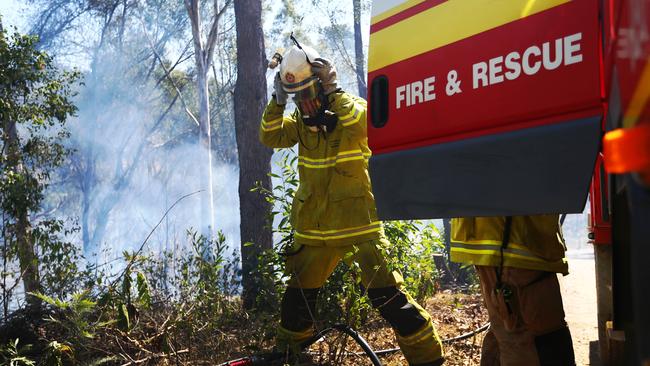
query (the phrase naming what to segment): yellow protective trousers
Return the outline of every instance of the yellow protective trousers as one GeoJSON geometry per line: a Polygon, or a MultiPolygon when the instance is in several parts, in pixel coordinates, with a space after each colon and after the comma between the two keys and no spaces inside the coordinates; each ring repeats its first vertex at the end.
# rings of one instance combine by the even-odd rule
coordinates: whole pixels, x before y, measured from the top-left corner
{"type": "Polygon", "coordinates": [[[316,297],[319,290],[342,259],[347,265],[357,264],[361,271],[361,279],[374,308],[387,320],[394,330],[397,341],[406,359],[411,365],[428,364],[442,358],[443,354],[442,343],[432,323],[430,315],[407,293],[402,288],[403,280],[399,272],[391,272],[387,268],[381,248],[390,245],[384,237],[378,239],[363,241],[353,245],[329,247],[325,246],[303,246],[293,250],[297,254],[287,257],[286,270],[290,276],[289,285],[283,297],[281,313],[281,324],[278,330],[277,341],[278,349],[283,350],[288,348],[296,350],[299,344],[314,334],[315,308],[316,297]]]}

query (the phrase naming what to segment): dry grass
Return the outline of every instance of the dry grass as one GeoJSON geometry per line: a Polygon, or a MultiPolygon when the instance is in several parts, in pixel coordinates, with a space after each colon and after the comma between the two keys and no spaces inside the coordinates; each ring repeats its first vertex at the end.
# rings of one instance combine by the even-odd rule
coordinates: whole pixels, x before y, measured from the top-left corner
{"type": "MultiPolygon", "coordinates": [[[[75,351],[72,364],[84,364],[102,357],[112,356],[114,361],[106,365],[216,365],[227,360],[270,350],[273,346],[273,337],[277,314],[263,318],[233,310],[228,317],[219,317],[218,324],[204,322],[209,317],[190,306],[175,307],[162,305],[153,310],[142,313],[131,331],[123,332],[114,326],[98,329],[94,337],[80,344],[68,337],[57,324],[33,320],[45,314],[16,316],[13,326],[9,324],[2,329],[3,340],[19,337],[23,344],[31,343],[37,345],[32,356],[42,356],[43,347],[51,340],[68,341],[75,351]]],[[[430,313],[441,338],[450,338],[475,330],[487,322],[487,315],[482,305],[480,295],[471,295],[443,292],[429,299],[424,306],[430,313]]],[[[353,355],[361,350],[352,339],[337,332],[333,332],[310,348],[307,362],[300,365],[371,365],[366,355],[353,355]]],[[[468,339],[449,344],[445,348],[447,361],[445,366],[468,365],[478,365],[483,333],[468,339]]],[[[386,322],[374,311],[368,322],[358,330],[374,350],[397,348],[392,331],[386,322]]],[[[384,365],[407,365],[400,352],[380,357],[384,365]]],[[[233,307],[239,307],[235,300],[233,307]]]]}
{"type": "MultiPolygon", "coordinates": [[[[441,338],[446,339],[470,332],[484,325],[487,321],[487,313],[482,305],[480,295],[471,295],[448,293],[441,293],[428,300],[425,306],[432,316],[436,327],[441,338]]],[[[365,355],[352,355],[362,351],[351,338],[333,332],[310,348],[311,360],[300,365],[372,365],[365,355]]],[[[468,339],[449,344],[445,347],[446,357],[446,366],[460,366],[479,365],[480,347],[484,332],[468,339]]],[[[392,349],[397,347],[392,330],[385,321],[375,313],[370,320],[359,332],[368,342],[374,350],[392,349]]],[[[392,354],[381,357],[382,363],[389,366],[408,365],[400,351],[392,354]]],[[[247,354],[242,348],[241,338],[237,341],[232,340],[229,357],[247,354]]],[[[224,362],[224,358],[215,361],[224,362]]],[[[243,333],[239,336],[247,337],[243,333]]]]}

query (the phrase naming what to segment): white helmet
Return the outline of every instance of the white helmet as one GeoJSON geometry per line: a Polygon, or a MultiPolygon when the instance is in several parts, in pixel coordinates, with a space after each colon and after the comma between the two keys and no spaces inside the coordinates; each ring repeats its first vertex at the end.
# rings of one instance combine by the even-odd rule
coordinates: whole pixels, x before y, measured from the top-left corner
{"type": "Polygon", "coordinates": [[[307,46],[301,46],[301,49],[294,45],[283,55],[280,67],[280,75],[284,90],[288,93],[296,93],[308,88],[319,80],[313,73],[311,69],[311,63],[320,56],[315,50],[307,46]]]}
{"type": "Polygon", "coordinates": [[[293,99],[303,116],[317,116],[322,110],[323,104],[321,100],[321,85],[318,77],[312,71],[312,62],[321,56],[311,47],[293,45],[283,56],[279,71],[283,89],[288,93],[294,94],[293,99]]]}

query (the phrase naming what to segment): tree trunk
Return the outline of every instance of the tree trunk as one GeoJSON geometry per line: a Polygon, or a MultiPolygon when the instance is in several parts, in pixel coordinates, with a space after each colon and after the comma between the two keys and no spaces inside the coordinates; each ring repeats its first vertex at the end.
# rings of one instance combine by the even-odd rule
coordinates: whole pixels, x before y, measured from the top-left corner
{"type": "Polygon", "coordinates": [[[358,90],[359,96],[365,99],[367,96],[367,85],[365,79],[365,68],[364,66],[365,62],[363,50],[361,27],[361,0],[353,0],[354,28],[355,50],[355,56],[358,90]]]}
{"type": "MultiPolygon", "coordinates": [[[[28,215],[27,209],[27,205],[18,204],[15,214],[15,224],[13,228],[16,239],[17,249],[17,253],[25,292],[25,296],[28,306],[34,308],[40,306],[40,301],[36,297],[27,295],[27,293],[40,291],[38,264],[34,249],[31,226],[28,215]]],[[[7,170],[14,171],[17,176],[25,176],[24,166],[21,160],[19,142],[15,122],[5,120],[3,124],[4,132],[3,137],[5,146],[7,147],[7,170]]]]}
{"type": "Polygon", "coordinates": [[[236,136],[240,169],[239,193],[241,222],[240,227],[241,239],[243,298],[245,308],[251,308],[254,304],[257,291],[256,286],[257,281],[251,273],[257,266],[259,254],[264,250],[272,248],[272,236],[270,218],[271,206],[256,192],[250,191],[258,181],[265,189],[271,189],[271,180],[269,176],[272,150],[262,145],[258,138],[260,119],[266,104],[266,60],[261,20],[261,0],[236,0],[235,7],[237,42],[237,78],[234,97],[236,136]]]}
{"type": "Polygon", "coordinates": [[[202,148],[201,171],[201,188],[205,190],[201,204],[202,232],[209,238],[213,237],[215,223],[214,218],[213,184],[212,169],[211,130],[209,102],[208,77],[208,65],[205,64],[205,59],[196,65],[199,66],[197,70],[197,86],[199,101],[199,126],[200,130],[199,143],[202,148]]]}
{"type": "Polygon", "coordinates": [[[16,223],[16,233],[18,253],[19,262],[24,286],[26,300],[28,305],[33,308],[40,306],[40,300],[34,296],[27,295],[28,293],[39,292],[40,290],[38,263],[35,253],[34,248],[33,238],[31,234],[31,226],[26,212],[22,212],[16,223]]]}
{"type": "Polygon", "coordinates": [[[218,9],[216,0],[214,4],[214,17],[205,43],[203,43],[201,33],[202,28],[200,12],[199,0],[184,0],[191,25],[197,71],[197,86],[199,101],[199,108],[200,146],[205,149],[201,163],[203,168],[201,176],[201,187],[206,190],[207,196],[202,201],[201,205],[202,229],[209,239],[213,238],[214,222],[212,175],[212,158],[210,128],[209,94],[208,85],[208,72],[211,64],[217,37],[218,26],[220,17],[229,5],[232,0],[227,0],[222,9],[218,9]]]}

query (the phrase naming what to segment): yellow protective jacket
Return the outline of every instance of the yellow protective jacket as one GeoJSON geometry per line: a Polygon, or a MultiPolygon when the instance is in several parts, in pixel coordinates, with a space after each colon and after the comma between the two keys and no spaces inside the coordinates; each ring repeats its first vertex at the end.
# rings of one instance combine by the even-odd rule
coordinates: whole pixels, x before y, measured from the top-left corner
{"type": "Polygon", "coordinates": [[[287,148],[298,144],[298,170],[300,183],[293,200],[291,222],[295,232],[294,238],[297,244],[321,246],[332,246],[349,245],[366,240],[378,239],[382,232],[382,227],[377,217],[375,204],[368,172],[368,160],[371,154],[367,140],[366,101],[362,99],[343,92],[329,94],[330,110],[338,116],[338,123],[333,132],[312,132],[303,122],[298,110],[289,116],[284,116],[284,106],[276,104],[275,97],[271,99],[264,112],[260,128],[260,140],[265,145],[274,148],[287,148]]]}
{"type": "MultiPolygon", "coordinates": [[[[512,220],[510,238],[509,242],[504,252],[504,266],[561,273],[568,274],[568,265],[565,256],[566,247],[562,233],[558,215],[540,215],[536,216],[514,216],[512,220]]],[[[487,266],[500,266],[500,249],[503,239],[505,223],[505,217],[471,217],[469,218],[456,218],[451,220],[451,260],[455,262],[487,266]]]]}

